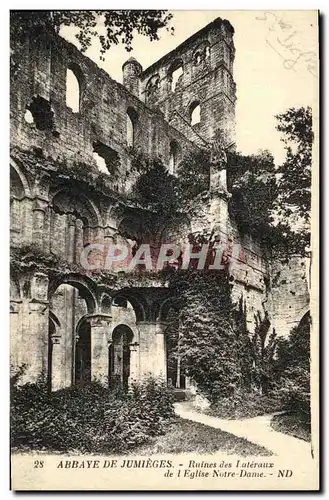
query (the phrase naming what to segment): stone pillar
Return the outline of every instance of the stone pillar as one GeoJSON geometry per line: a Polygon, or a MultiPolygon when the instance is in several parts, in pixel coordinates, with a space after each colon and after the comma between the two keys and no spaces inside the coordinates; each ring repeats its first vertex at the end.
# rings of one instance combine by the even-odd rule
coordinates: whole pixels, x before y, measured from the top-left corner
{"type": "Polygon", "coordinates": [[[20,351],[22,347],[20,338],[21,334],[20,327],[20,305],[22,301],[20,299],[14,300],[11,299],[10,302],[10,362],[11,368],[15,370],[19,367],[20,361],[20,351]]]}
{"type": "Polygon", "coordinates": [[[48,201],[41,198],[35,198],[33,205],[33,223],[32,238],[33,242],[41,248],[43,248],[44,230],[45,212],[48,205],[48,201]]]}
{"type": "Polygon", "coordinates": [[[14,246],[20,245],[21,233],[22,223],[20,215],[20,209],[21,201],[14,197],[10,197],[10,243],[14,246]]]}
{"type": "Polygon", "coordinates": [[[83,224],[82,220],[78,219],[76,221],[76,225],[75,229],[76,233],[75,254],[75,262],[80,265],[81,265],[81,254],[83,250],[83,224]]]}
{"type": "Polygon", "coordinates": [[[147,322],[143,321],[144,322],[138,322],[138,328],[140,332],[140,375],[143,376],[151,375],[156,377],[160,377],[166,379],[166,366],[165,345],[164,332],[165,324],[160,322],[151,321],[147,322]]]}
{"type": "Polygon", "coordinates": [[[129,384],[133,381],[137,381],[140,379],[139,368],[139,345],[137,342],[135,343],[130,344],[130,371],[129,384]]]}
{"type": "Polygon", "coordinates": [[[91,377],[92,381],[99,381],[102,385],[106,386],[108,385],[109,359],[109,346],[108,339],[109,327],[111,319],[111,316],[98,314],[90,317],[91,333],[91,377]]]}
{"type": "Polygon", "coordinates": [[[25,376],[26,382],[35,382],[41,375],[46,378],[48,371],[48,346],[49,324],[49,306],[47,298],[48,286],[48,275],[37,271],[31,280],[31,299],[28,305],[28,311],[29,319],[28,324],[23,324],[23,338],[22,347],[24,350],[23,361],[27,366],[27,370],[25,376]]]}
{"type": "Polygon", "coordinates": [[[156,344],[157,348],[156,357],[155,370],[155,374],[160,376],[165,382],[167,378],[167,369],[166,356],[165,339],[164,332],[166,327],[166,323],[162,322],[157,322],[155,326],[156,336],[156,344]]]}
{"type": "Polygon", "coordinates": [[[63,356],[63,346],[61,342],[61,338],[59,335],[55,335],[50,338],[51,344],[51,371],[50,375],[51,379],[51,390],[54,391],[61,389],[65,387],[64,381],[62,376],[63,356]]]}
{"type": "Polygon", "coordinates": [[[67,249],[66,254],[68,263],[72,263],[75,261],[75,257],[76,229],[76,217],[72,214],[68,214],[67,219],[67,249]]]}
{"type": "Polygon", "coordinates": [[[34,382],[41,376],[46,378],[48,371],[48,304],[32,300],[29,304],[29,326],[28,331],[25,331],[25,346],[24,361],[27,366],[25,376],[28,382],[34,382]]]}

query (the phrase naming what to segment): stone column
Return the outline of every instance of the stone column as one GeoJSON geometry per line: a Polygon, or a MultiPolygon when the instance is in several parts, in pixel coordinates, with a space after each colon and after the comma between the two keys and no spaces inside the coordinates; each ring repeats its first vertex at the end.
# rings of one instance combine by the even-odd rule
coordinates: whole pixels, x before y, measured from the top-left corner
{"type": "Polygon", "coordinates": [[[106,386],[108,385],[109,359],[109,350],[108,339],[109,327],[111,319],[111,316],[98,314],[90,317],[91,333],[91,377],[92,381],[99,381],[102,385],[106,386]]]}
{"type": "Polygon", "coordinates": [[[27,366],[27,370],[25,376],[26,382],[35,382],[41,375],[46,378],[48,371],[48,346],[49,324],[49,306],[47,298],[48,286],[48,275],[37,271],[31,280],[31,299],[28,305],[28,314],[29,320],[22,325],[22,347],[24,350],[23,361],[27,366]]]}
{"type": "Polygon", "coordinates": [[[67,261],[72,264],[75,260],[75,254],[76,232],[76,217],[72,214],[68,214],[67,219],[67,251],[66,253],[67,257],[67,261]]]}
{"type": "Polygon", "coordinates": [[[167,378],[167,371],[166,354],[165,341],[164,332],[166,327],[166,323],[162,322],[157,322],[155,326],[156,336],[156,344],[157,348],[156,357],[155,370],[155,374],[160,376],[165,382],[167,378]]]}
{"type": "Polygon", "coordinates": [[[22,347],[21,343],[20,318],[20,305],[22,301],[20,299],[14,300],[11,299],[10,302],[10,362],[11,368],[15,370],[19,367],[20,361],[20,351],[22,347]]]}
{"type": "Polygon", "coordinates": [[[137,342],[135,343],[130,344],[130,373],[129,382],[136,381],[140,380],[139,367],[139,345],[137,342]]]}
{"type": "Polygon", "coordinates": [[[44,230],[45,212],[48,205],[48,201],[44,199],[38,197],[34,199],[33,206],[33,223],[32,238],[33,242],[41,248],[43,248],[44,230]]]}
{"type": "Polygon", "coordinates": [[[25,340],[24,344],[25,350],[24,357],[24,361],[27,366],[27,369],[25,375],[25,382],[34,382],[41,376],[46,378],[48,371],[48,303],[32,300],[29,304],[29,322],[28,329],[24,331],[25,340]]]}
{"type": "Polygon", "coordinates": [[[165,323],[153,321],[146,322],[138,322],[138,328],[140,332],[140,371],[142,376],[148,375],[150,374],[156,377],[161,377],[166,381],[166,367],[165,344],[164,333],[165,323]]]}
{"type": "Polygon", "coordinates": [[[63,357],[63,346],[61,342],[61,338],[59,335],[55,335],[50,338],[52,351],[51,354],[51,371],[50,375],[51,379],[51,390],[54,391],[64,388],[65,386],[62,375],[63,357]]]}

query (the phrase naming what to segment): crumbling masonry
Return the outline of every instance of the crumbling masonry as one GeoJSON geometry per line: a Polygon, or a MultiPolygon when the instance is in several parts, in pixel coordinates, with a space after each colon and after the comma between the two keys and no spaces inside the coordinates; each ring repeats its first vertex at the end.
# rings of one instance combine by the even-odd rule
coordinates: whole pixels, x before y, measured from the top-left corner
{"type": "MultiPolygon", "coordinates": [[[[146,70],[132,57],[123,66],[123,85],[117,82],[68,42],[56,35],[46,34],[25,39],[15,53],[11,87],[11,242],[14,256],[11,277],[11,363],[14,369],[25,364],[24,381],[32,381],[41,375],[47,376],[52,391],[88,379],[104,381],[115,377],[125,384],[150,373],[170,379],[174,376],[166,370],[166,320],[168,312],[177,300],[163,280],[157,279],[156,273],[120,273],[111,280],[103,280],[102,274],[84,272],[78,262],[82,249],[91,241],[106,244],[138,239],[147,242],[147,229],[143,225],[143,210],[128,203],[129,194],[137,175],[132,167],[133,155],[137,151],[149,157],[159,157],[174,176],[181,159],[187,154],[209,146],[219,129],[225,132],[228,143],[234,142],[236,87],[233,77],[234,50],[234,29],[227,20],[216,19],[146,70]],[[91,183],[89,172],[96,172],[91,183]]],[[[240,244],[243,249],[241,261],[232,271],[234,298],[245,297],[250,331],[254,326],[254,314],[266,308],[273,326],[281,336],[298,324],[308,310],[307,270],[304,261],[297,258],[287,262],[273,262],[270,251],[248,235],[240,235],[235,222],[229,218],[225,170],[218,178],[211,174],[209,191],[200,216],[184,220],[179,228],[163,228],[158,243],[174,236],[179,240],[202,229],[216,232],[222,240],[240,244]]]]}

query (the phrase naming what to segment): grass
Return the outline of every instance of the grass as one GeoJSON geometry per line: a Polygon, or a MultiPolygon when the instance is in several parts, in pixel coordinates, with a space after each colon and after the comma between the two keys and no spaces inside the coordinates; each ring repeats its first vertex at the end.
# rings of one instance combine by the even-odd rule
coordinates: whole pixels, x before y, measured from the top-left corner
{"type": "Polygon", "coordinates": [[[203,454],[209,454],[217,452],[222,452],[228,454],[235,454],[243,456],[257,455],[260,456],[268,456],[272,454],[270,451],[245,439],[237,437],[234,435],[206,425],[177,417],[164,435],[151,438],[149,443],[140,447],[133,449],[131,453],[141,455],[161,454],[170,453],[174,454],[191,452],[203,454]]]}
{"type": "Polygon", "coordinates": [[[311,440],[311,432],[310,425],[302,421],[296,414],[288,413],[283,414],[274,416],[271,421],[271,427],[276,431],[284,433],[303,440],[310,442],[311,440]]]}

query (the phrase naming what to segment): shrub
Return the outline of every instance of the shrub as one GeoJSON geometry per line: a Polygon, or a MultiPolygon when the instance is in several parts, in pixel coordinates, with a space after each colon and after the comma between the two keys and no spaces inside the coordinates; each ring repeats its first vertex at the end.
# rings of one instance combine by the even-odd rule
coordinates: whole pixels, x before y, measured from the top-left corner
{"type": "Polygon", "coordinates": [[[234,398],[223,398],[217,403],[212,405],[207,411],[208,414],[221,418],[230,419],[235,419],[252,418],[258,416],[275,412],[281,410],[281,403],[278,397],[265,395],[262,395],[256,392],[237,391],[234,398]]]}
{"type": "Polygon", "coordinates": [[[309,370],[302,367],[293,367],[285,370],[285,376],[282,380],[282,386],[279,393],[282,399],[283,408],[288,411],[294,413],[299,416],[302,421],[309,424],[310,422],[310,375],[309,370]]]}
{"type": "Polygon", "coordinates": [[[17,385],[17,380],[12,384],[11,407],[11,447],[54,450],[64,452],[75,450],[81,452],[116,452],[125,451],[145,442],[152,436],[164,433],[167,423],[174,414],[171,395],[163,383],[150,378],[142,383],[133,385],[128,393],[108,390],[97,383],[93,383],[81,388],[76,387],[65,389],[49,394],[45,384],[40,381],[35,384],[17,385]]]}

